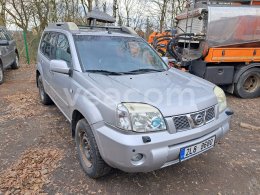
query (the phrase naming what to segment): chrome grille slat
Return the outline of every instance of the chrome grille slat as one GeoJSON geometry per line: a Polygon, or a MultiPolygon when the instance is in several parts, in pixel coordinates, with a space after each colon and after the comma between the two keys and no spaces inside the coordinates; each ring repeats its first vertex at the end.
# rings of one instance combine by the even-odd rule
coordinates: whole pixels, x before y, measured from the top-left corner
{"type": "Polygon", "coordinates": [[[188,114],[175,116],[173,117],[173,121],[177,131],[181,131],[190,129],[205,125],[205,124],[210,122],[214,120],[215,118],[215,106],[208,108],[197,112],[188,114]],[[196,125],[195,119],[197,115],[199,115],[200,114],[203,118],[203,123],[199,125],[196,125]]]}

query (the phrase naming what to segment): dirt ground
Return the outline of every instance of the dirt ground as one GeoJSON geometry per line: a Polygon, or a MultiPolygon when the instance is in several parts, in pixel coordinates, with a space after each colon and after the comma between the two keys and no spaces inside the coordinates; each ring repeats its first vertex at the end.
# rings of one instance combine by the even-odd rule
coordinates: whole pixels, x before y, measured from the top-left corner
{"type": "Polygon", "coordinates": [[[87,177],[82,170],[77,159],[75,144],[70,132],[70,124],[55,106],[42,106],[39,101],[37,89],[35,83],[34,66],[24,66],[18,70],[8,70],[5,75],[5,83],[0,86],[0,194],[82,194],[218,194],[260,194],[260,129],[242,128],[240,124],[242,122],[258,127],[260,126],[260,98],[251,100],[244,100],[228,95],[228,103],[235,113],[231,125],[231,129],[227,136],[213,149],[203,154],[182,163],[149,173],[130,174],[115,170],[107,176],[98,180],[94,180],[87,177]]]}

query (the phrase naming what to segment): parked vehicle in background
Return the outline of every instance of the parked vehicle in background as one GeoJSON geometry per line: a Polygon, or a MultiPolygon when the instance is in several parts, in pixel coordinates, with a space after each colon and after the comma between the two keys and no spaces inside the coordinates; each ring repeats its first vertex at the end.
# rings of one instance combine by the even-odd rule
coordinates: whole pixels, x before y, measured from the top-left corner
{"type": "Polygon", "coordinates": [[[6,29],[5,27],[0,27],[0,83],[1,85],[4,81],[4,70],[9,67],[10,67],[13,69],[18,69],[20,65],[19,64],[19,54],[16,46],[16,42],[15,41],[11,35],[6,29]]]}
{"type": "Polygon", "coordinates": [[[205,0],[195,0],[191,7],[176,16],[176,30],[171,31],[171,35],[163,33],[156,35],[154,32],[150,37],[150,41],[155,49],[159,52],[176,60],[175,65],[190,72],[190,73],[205,79],[220,86],[228,92],[233,93],[242,98],[253,98],[260,97],[260,33],[259,29],[260,23],[260,5],[258,0],[213,0],[209,1],[205,0]]]}
{"type": "Polygon", "coordinates": [[[81,164],[87,175],[93,178],[97,178],[107,174],[112,167],[128,172],[148,172],[178,163],[211,149],[229,130],[229,124],[232,113],[227,107],[225,94],[219,87],[207,81],[190,74],[167,66],[162,59],[149,44],[127,27],[109,27],[89,26],[79,27],[73,23],[56,23],[48,26],[43,33],[38,51],[36,76],[41,102],[46,105],[54,102],[71,123],[72,134],[75,138],[78,153],[81,164]]]}

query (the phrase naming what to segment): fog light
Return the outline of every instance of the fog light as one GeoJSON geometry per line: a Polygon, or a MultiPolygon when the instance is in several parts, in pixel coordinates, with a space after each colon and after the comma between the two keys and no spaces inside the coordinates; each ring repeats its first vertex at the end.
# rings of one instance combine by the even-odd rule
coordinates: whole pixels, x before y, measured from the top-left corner
{"type": "Polygon", "coordinates": [[[131,160],[135,162],[142,160],[143,156],[143,154],[137,153],[139,154],[135,154],[132,158],[131,160]]]}

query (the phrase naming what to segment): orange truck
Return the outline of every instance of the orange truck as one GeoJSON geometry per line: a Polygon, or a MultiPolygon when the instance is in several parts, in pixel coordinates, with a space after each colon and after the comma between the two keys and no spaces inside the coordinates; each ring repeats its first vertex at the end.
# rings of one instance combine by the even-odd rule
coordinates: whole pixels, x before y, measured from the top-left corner
{"type": "Polygon", "coordinates": [[[228,0],[222,1],[195,1],[195,4],[176,17],[177,24],[175,33],[167,44],[167,50],[165,55],[175,58],[182,68],[186,68],[191,73],[210,81],[223,87],[227,92],[234,93],[238,96],[244,98],[255,98],[260,96],[260,5],[260,1],[245,0],[235,1],[228,0]]]}

